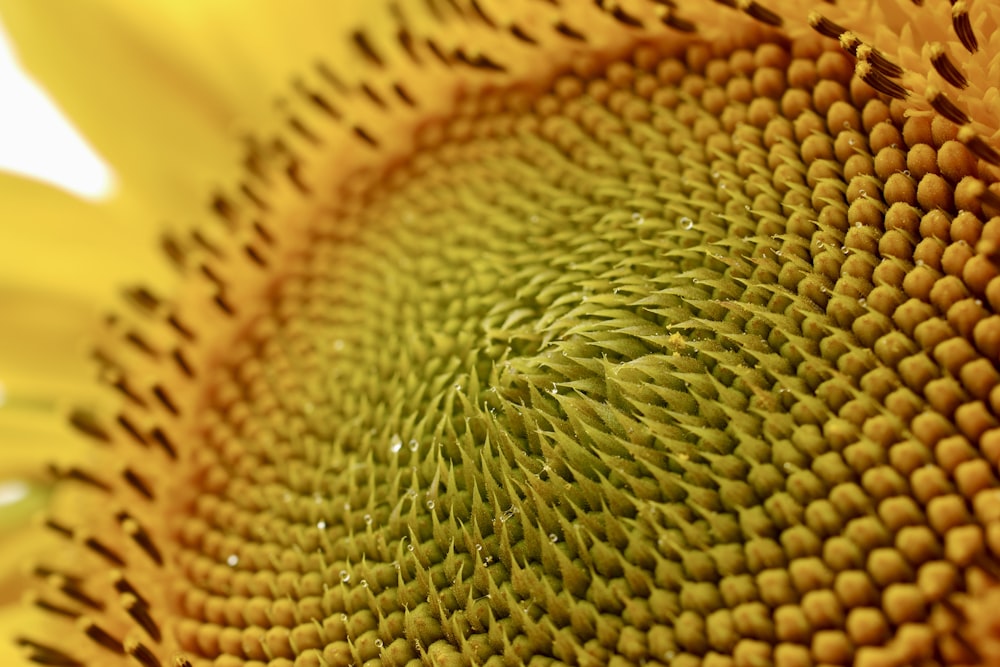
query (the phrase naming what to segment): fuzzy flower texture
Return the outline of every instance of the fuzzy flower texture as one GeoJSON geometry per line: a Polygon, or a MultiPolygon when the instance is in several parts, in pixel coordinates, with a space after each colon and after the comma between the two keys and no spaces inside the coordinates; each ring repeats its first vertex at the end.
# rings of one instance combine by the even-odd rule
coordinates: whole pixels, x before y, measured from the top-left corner
{"type": "MultiPolygon", "coordinates": [[[[147,132],[96,120],[101,94],[62,75],[96,141],[132,132],[109,150],[127,186],[113,213],[156,221],[189,210],[163,193],[190,176],[205,182],[204,224],[167,223],[158,243],[177,273],[124,289],[128,302],[93,337],[99,392],[84,391],[56,368],[49,384],[76,399],[63,457],[51,466],[52,489],[43,518],[14,535],[33,583],[11,574],[2,587],[8,620],[18,663],[76,667],[594,666],[747,667],[1000,665],[1000,31],[1000,5],[990,0],[842,0],[403,0],[370,10],[339,2],[300,22],[301,40],[273,53],[286,91],[269,111],[282,122],[244,138],[238,173],[216,165],[254,112],[204,131],[206,149],[189,155],[168,140],[183,121],[147,107],[147,132]],[[143,187],[172,203],[156,211],[136,204],[143,187]]],[[[129,40],[113,66],[139,72],[153,61],[168,73],[112,90],[103,108],[184,87],[176,73],[200,61],[195,43],[172,70],[142,35],[129,40]]],[[[197,113],[229,119],[212,94],[229,86],[214,60],[204,57],[200,83],[184,89],[197,113]]],[[[7,2],[14,36],[49,4],[7,2]]],[[[67,2],[66,33],[84,34],[98,20],[67,2]]],[[[68,290],[86,290],[79,273],[59,277],[68,290]]],[[[120,242],[115,257],[146,251],[120,242]]]]}

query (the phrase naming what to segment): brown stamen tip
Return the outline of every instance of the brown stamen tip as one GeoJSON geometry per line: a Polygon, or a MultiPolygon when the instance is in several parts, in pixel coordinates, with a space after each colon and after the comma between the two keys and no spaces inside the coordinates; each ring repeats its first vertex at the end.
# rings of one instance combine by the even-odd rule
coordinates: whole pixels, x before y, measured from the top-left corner
{"type": "Polygon", "coordinates": [[[868,62],[863,60],[859,60],[855,68],[856,74],[867,84],[879,92],[896,99],[904,99],[908,96],[908,92],[903,86],[880,73],[868,62]]]}
{"type": "Polygon", "coordinates": [[[143,667],[162,667],[162,664],[152,651],[142,643],[134,639],[130,638],[126,642],[124,646],[125,651],[143,667]]]}
{"type": "Polygon", "coordinates": [[[85,593],[79,586],[77,582],[61,575],[53,574],[48,579],[48,584],[54,589],[58,590],[71,599],[85,606],[98,611],[103,610],[104,606],[100,601],[96,600],[85,593]]]}
{"type": "Polygon", "coordinates": [[[478,17],[488,26],[492,28],[496,27],[495,23],[487,13],[482,8],[478,0],[471,0],[471,6],[478,17]]]}
{"type": "Polygon", "coordinates": [[[516,24],[512,24],[509,29],[510,33],[518,40],[528,44],[534,45],[538,44],[536,40],[519,26],[516,24]]]}
{"type": "Polygon", "coordinates": [[[213,297],[213,303],[226,315],[232,317],[235,313],[234,309],[226,299],[224,295],[220,293],[213,297]]]}
{"type": "Polygon", "coordinates": [[[106,484],[89,473],[75,466],[66,468],[54,463],[48,465],[50,473],[56,478],[61,479],[71,479],[88,485],[107,493],[111,493],[111,487],[106,484]]]}
{"type": "Polygon", "coordinates": [[[995,208],[1000,208],[1000,195],[992,190],[981,180],[973,179],[969,185],[969,192],[971,196],[979,200],[984,204],[991,206],[995,208]]]}
{"type": "Polygon", "coordinates": [[[176,348],[172,351],[171,355],[175,363],[182,373],[184,375],[189,378],[194,378],[195,374],[193,369],[190,365],[180,348],[176,348]]]}
{"type": "Polygon", "coordinates": [[[856,56],[860,59],[865,60],[871,64],[878,72],[889,78],[899,78],[903,73],[903,68],[894,63],[873,47],[867,44],[860,44],[856,51],[856,56]]]}
{"type": "Polygon", "coordinates": [[[116,419],[117,422],[122,429],[138,444],[145,446],[147,445],[145,438],[126,416],[122,414],[119,414],[116,419]]]}
{"type": "Polygon", "coordinates": [[[414,45],[414,40],[409,31],[404,28],[398,29],[397,36],[397,40],[404,51],[415,64],[420,64],[420,58],[417,56],[414,45]]]}
{"type": "Polygon", "coordinates": [[[126,563],[122,557],[116,552],[98,540],[97,538],[83,535],[79,536],[80,541],[84,546],[102,557],[109,562],[119,567],[124,567],[126,563]]]}
{"type": "Polygon", "coordinates": [[[680,32],[687,33],[693,33],[697,31],[697,26],[692,22],[677,15],[669,10],[665,10],[664,14],[661,18],[661,22],[665,25],[680,32]]]}
{"type": "Polygon", "coordinates": [[[118,377],[108,384],[120,393],[131,402],[135,405],[144,409],[148,407],[146,402],[138,395],[130,385],[126,377],[118,377]]]}
{"type": "Polygon", "coordinates": [[[352,129],[355,135],[373,148],[378,148],[379,145],[376,139],[364,128],[360,126],[356,126],[352,129]]]}
{"type": "Polygon", "coordinates": [[[957,137],[974,155],[996,166],[1000,166],[1000,153],[984,139],[969,125],[965,125],[959,129],[957,137]]]}
{"type": "Polygon", "coordinates": [[[457,61],[475,68],[500,72],[506,71],[506,68],[502,65],[482,54],[469,54],[460,49],[455,52],[455,56],[457,61]]]}
{"type": "Polygon", "coordinates": [[[615,6],[610,13],[613,18],[624,25],[635,28],[642,28],[643,24],[641,20],[627,13],[619,6],[615,6]]]}
{"type": "Polygon", "coordinates": [[[175,416],[179,416],[180,413],[178,408],[162,385],[157,384],[152,389],[154,395],[168,412],[175,416]]]}
{"type": "Polygon", "coordinates": [[[122,527],[126,534],[130,536],[137,545],[141,547],[157,565],[163,565],[163,561],[162,554],[156,546],[152,539],[142,526],[133,517],[123,513],[120,517],[122,527]]]}
{"type": "Polygon", "coordinates": [[[124,654],[124,647],[121,641],[117,639],[108,632],[95,623],[92,619],[82,616],[78,623],[82,631],[93,641],[99,645],[117,654],[124,654]]]}
{"type": "Polygon", "coordinates": [[[355,31],[352,35],[352,41],[364,57],[374,64],[380,67],[384,66],[384,61],[378,54],[365,34],[360,31],[355,31]]]}
{"type": "Polygon", "coordinates": [[[216,193],[212,198],[210,206],[214,213],[224,222],[229,226],[236,224],[238,222],[238,218],[236,209],[230,201],[225,196],[220,193],[216,193]]]}
{"type": "Polygon", "coordinates": [[[384,99],[367,83],[361,83],[361,90],[369,100],[371,100],[378,108],[386,109],[387,105],[384,99]]]}
{"type": "Polygon", "coordinates": [[[826,18],[817,12],[813,11],[808,16],[809,25],[817,32],[826,37],[833,39],[839,39],[843,33],[848,32],[847,29],[826,18]]]}
{"type": "Polygon", "coordinates": [[[146,482],[134,471],[130,468],[126,467],[121,473],[123,477],[129,485],[143,496],[150,500],[154,500],[154,494],[146,482]]]}
{"type": "MultiPolygon", "coordinates": [[[[310,89],[300,80],[294,80],[293,86],[297,93],[301,96],[317,109],[329,117],[336,120],[341,118],[341,113],[324,97],[320,94],[310,89]]],[[[244,185],[240,188],[247,194],[248,187],[244,185]]],[[[256,194],[250,199],[255,200],[256,194]]],[[[255,201],[253,202],[259,206],[259,202],[255,201]]]]}
{"type": "Polygon", "coordinates": [[[845,31],[838,38],[842,48],[853,56],[856,56],[858,47],[862,45],[862,41],[858,38],[856,34],[850,31],[845,31]]]}
{"type": "Polygon", "coordinates": [[[393,89],[399,99],[405,104],[410,107],[416,107],[416,102],[401,83],[397,82],[393,84],[393,89]]]}
{"type": "Polygon", "coordinates": [[[80,432],[94,439],[105,443],[110,442],[110,437],[105,429],[98,423],[95,415],[88,411],[80,409],[74,409],[69,416],[69,422],[71,426],[80,432]]]}
{"type": "Polygon", "coordinates": [[[739,4],[742,11],[756,20],[771,26],[778,27],[783,25],[783,18],[778,14],[760,4],[755,0],[741,0],[739,4]]]}
{"type": "Polygon", "coordinates": [[[274,244],[274,240],[273,236],[266,226],[259,221],[254,221],[253,226],[254,230],[261,239],[266,245],[271,246],[274,244]]]}
{"type": "MultiPolygon", "coordinates": [[[[300,163],[296,159],[286,166],[285,171],[285,175],[290,183],[302,194],[307,195],[311,195],[311,189],[306,183],[303,177],[300,163]]],[[[232,314],[232,310],[230,312],[226,314],[232,314]]]]}
{"type": "Polygon", "coordinates": [[[124,294],[128,302],[145,314],[155,314],[161,305],[161,300],[148,289],[140,286],[125,289],[124,294]]]}
{"type": "Polygon", "coordinates": [[[978,52],[978,41],[972,28],[968,7],[965,1],[955,2],[952,8],[952,21],[955,32],[961,42],[971,54],[978,52]]]}
{"type": "Polygon", "coordinates": [[[146,632],[154,641],[159,642],[162,636],[161,631],[159,627],[150,614],[147,606],[135,596],[127,593],[120,596],[120,601],[123,607],[128,613],[146,632]]]}
{"type": "Polygon", "coordinates": [[[28,650],[28,659],[38,664],[59,667],[84,667],[83,664],[66,654],[54,648],[19,636],[16,640],[17,645],[28,650]]]}
{"type": "Polygon", "coordinates": [[[436,43],[431,39],[426,39],[425,42],[428,49],[442,64],[448,65],[452,64],[450,60],[436,43]]]}
{"type": "Polygon", "coordinates": [[[44,526],[63,537],[72,539],[73,535],[73,530],[65,526],[50,518],[44,519],[44,526]]]}
{"type": "Polygon", "coordinates": [[[157,427],[152,430],[151,435],[154,440],[168,455],[172,459],[177,459],[177,454],[176,449],[165,433],[158,427],[157,427]]]}
{"type": "Polygon", "coordinates": [[[564,36],[575,41],[585,42],[587,41],[585,35],[575,30],[564,22],[561,21],[556,23],[554,27],[555,31],[564,36]]]}
{"type": "Polygon", "coordinates": [[[33,594],[28,600],[32,604],[39,609],[43,611],[52,613],[67,618],[79,618],[80,612],[66,608],[44,599],[33,594]]]}
{"type": "Polygon", "coordinates": [[[191,235],[192,240],[200,247],[216,257],[221,258],[222,254],[221,252],[214,244],[207,240],[200,230],[194,230],[191,235]]]}
{"type": "Polygon", "coordinates": [[[201,274],[210,280],[219,287],[225,287],[225,283],[223,281],[208,264],[202,264],[200,268],[201,270],[201,274]]]}
{"type": "Polygon", "coordinates": [[[109,573],[109,577],[116,591],[123,594],[129,594],[134,597],[142,604],[148,607],[149,603],[125,577],[123,573],[119,570],[113,570],[109,573]]]}
{"type": "Polygon", "coordinates": [[[126,342],[147,356],[154,359],[158,357],[158,353],[142,336],[139,332],[131,331],[124,336],[126,342]]]}
{"type": "Polygon", "coordinates": [[[178,318],[176,314],[171,314],[166,319],[167,323],[187,341],[194,341],[194,336],[192,330],[185,326],[178,318]]]}
{"type": "Polygon", "coordinates": [[[288,125],[294,133],[301,137],[313,146],[320,146],[321,142],[317,135],[295,115],[289,114],[287,118],[288,125]]]}
{"type": "Polygon", "coordinates": [[[179,240],[173,235],[169,233],[165,233],[160,240],[161,249],[176,269],[183,269],[185,265],[185,259],[186,255],[179,240]]]}
{"type": "Polygon", "coordinates": [[[258,266],[265,269],[268,265],[267,261],[262,257],[257,249],[250,243],[244,245],[244,250],[249,259],[258,266]]]}
{"type": "Polygon", "coordinates": [[[926,97],[931,105],[939,114],[958,125],[965,125],[969,123],[970,119],[967,114],[958,107],[940,90],[932,86],[928,86],[926,93],[926,97]]]}
{"type": "Polygon", "coordinates": [[[931,46],[931,63],[934,68],[947,82],[956,87],[964,89],[968,86],[968,80],[951,59],[941,44],[936,43],[931,46]]]}

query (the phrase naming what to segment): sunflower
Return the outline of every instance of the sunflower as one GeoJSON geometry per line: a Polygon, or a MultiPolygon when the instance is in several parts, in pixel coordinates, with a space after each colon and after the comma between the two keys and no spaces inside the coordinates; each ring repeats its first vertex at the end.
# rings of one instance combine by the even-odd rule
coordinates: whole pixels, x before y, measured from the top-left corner
{"type": "Polygon", "coordinates": [[[1000,266],[996,61],[999,9],[990,3],[607,0],[426,0],[376,8],[245,10],[195,20],[186,8],[163,6],[152,17],[111,0],[92,6],[68,5],[57,23],[36,3],[0,4],[14,35],[49,37],[23,54],[120,173],[123,196],[100,211],[38,191],[53,216],[94,222],[100,280],[39,269],[22,277],[22,304],[47,291],[78,296],[80,319],[43,313],[25,322],[74,348],[100,281],[140,270],[147,280],[124,287],[126,306],[94,332],[95,392],[59,363],[36,382],[52,406],[73,399],[64,439],[50,425],[36,437],[71,451],[49,468],[56,485],[32,546],[32,583],[13,641],[23,660],[52,665],[733,665],[999,665],[1000,535],[1000,266]],[[176,276],[159,276],[113,220],[180,218],[157,238],[176,276]],[[56,55],[63,46],[103,75],[82,78],[56,55]],[[238,60],[242,34],[253,34],[254,57],[238,60]],[[287,92],[270,106],[262,101],[281,80],[287,92]],[[176,35],[188,35],[182,54],[167,58],[176,35]],[[185,228],[202,196],[204,222],[185,228]]]}

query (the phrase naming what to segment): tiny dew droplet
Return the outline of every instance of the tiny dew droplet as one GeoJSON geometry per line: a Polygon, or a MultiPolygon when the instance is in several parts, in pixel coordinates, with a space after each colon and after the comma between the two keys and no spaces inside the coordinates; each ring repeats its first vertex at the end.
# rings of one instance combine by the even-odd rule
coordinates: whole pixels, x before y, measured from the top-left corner
{"type": "Polygon", "coordinates": [[[384,644],[382,640],[378,638],[376,638],[374,642],[375,646],[379,648],[382,648],[384,644]]]}
{"type": "Polygon", "coordinates": [[[558,541],[558,536],[554,533],[550,533],[548,536],[551,543],[557,543],[558,541]]]}
{"type": "Polygon", "coordinates": [[[411,452],[415,452],[418,450],[419,446],[419,442],[415,439],[411,439],[408,444],[408,447],[411,452]]]}
{"type": "Polygon", "coordinates": [[[426,505],[428,509],[434,509],[435,505],[434,501],[432,500],[426,500],[426,505]]]}
{"type": "Polygon", "coordinates": [[[350,573],[345,570],[341,570],[339,573],[340,581],[344,583],[346,583],[350,581],[350,573]]]}
{"type": "Polygon", "coordinates": [[[691,218],[685,216],[680,219],[680,222],[683,229],[688,230],[693,229],[693,222],[691,218]]]}
{"type": "Polygon", "coordinates": [[[397,453],[401,450],[402,446],[402,440],[398,434],[393,434],[390,440],[390,451],[393,453],[397,453]]]}
{"type": "Polygon", "coordinates": [[[363,517],[364,521],[365,521],[366,525],[371,525],[373,520],[371,515],[366,513],[363,517]]]}
{"type": "Polygon", "coordinates": [[[239,561],[239,557],[235,554],[230,554],[226,560],[227,564],[231,567],[235,567],[239,561]]]}

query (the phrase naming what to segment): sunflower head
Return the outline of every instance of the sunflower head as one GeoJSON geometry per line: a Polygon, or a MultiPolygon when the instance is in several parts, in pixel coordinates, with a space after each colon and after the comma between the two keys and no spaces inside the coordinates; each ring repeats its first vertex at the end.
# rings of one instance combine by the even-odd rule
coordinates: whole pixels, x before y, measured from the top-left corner
{"type": "Polygon", "coordinates": [[[835,665],[996,664],[1000,659],[993,607],[1000,553],[1000,451],[998,207],[994,8],[964,3],[804,5],[793,2],[453,2],[398,7],[391,29],[360,28],[345,35],[363,66],[346,71],[327,63],[294,80],[279,135],[250,141],[242,179],[210,201],[211,223],[161,243],[183,278],[169,298],[148,287],[127,291],[132,310],[112,320],[97,355],[114,407],[73,412],[71,423],[95,444],[90,462],[55,467],[60,483],[46,526],[54,545],[33,570],[39,582],[32,600],[47,620],[19,640],[30,660],[51,665],[673,665],[835,665]]]}

